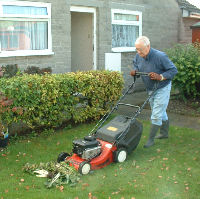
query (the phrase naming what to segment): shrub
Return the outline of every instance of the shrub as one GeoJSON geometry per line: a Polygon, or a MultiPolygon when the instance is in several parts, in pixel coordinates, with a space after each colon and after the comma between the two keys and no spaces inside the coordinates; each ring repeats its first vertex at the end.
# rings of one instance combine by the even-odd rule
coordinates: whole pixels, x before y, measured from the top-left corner
{"type": "Polygon", "coordinates": [[[122,75],[116,72],[100,71],[91,71],[85,72],[59,74],[31,75],[26,74],[8,79],[2,78],[0,80],[0,89],[9,99],[13,99],[13,104],[10,108],[13,110],[14,107],[22,107],[17,109],[20,114],[15,113],[18,111],[12,111],[7,115],[6,119],[9,124],[13,122],[25,122],[30,128],[47,127],[55,127],[60,126],[63,121],[66,120],[72,122],[84,122],[93,119],[97,119],[107,111],[111,104],[117,100],[121,94],[123,86],[123,80],[122,75]],[[80,92],[87,102],[84,106],[76,106],[82,102],[83,98],[81,98],[76,94],[80,92]]]}
{"type": "Polygon", "coordinates": [[[10,78],[18,74],[20,74],[20,70],[18,69],[18,65],[16,64],[8,64],[10,65],[2,66],[3,73],[3,77],[10,78]]]}
{"type": "Polygon", "coordinates": [[[193,43],[193,46],[198,49],[198,50],[200,54],[200,41],[196,41],[198,42],[193,43]]]}
{"type": "Polygon", "coordinates": [[[44,75],[46,73],[50,73],[51,74],[52,73],[52,69],[49,67],[41,69],[39,67],[33,66],[29,66],[25,71],[24,69],[24,73],[31,74],[40,74],[44,75]]]}
{"type": "Polygon", "coordinates": [[[4,132],[5,129],[3,129],[7,127],[7,122],[4,121],[7,121],[7,117],[9,114],[11,110],[10,106],[13,104],[13,100],[8,99],[5,95],[4,97],[4,94],[0,92],[0,135],[3,131],[4,132]]]}
{"type": "Polygon", "coordinates": [[[173,86],[179,90],[180,94],[184,99],[191,98],[196,98],[200,97],[200,54],[197,48],[190,44],[182,45],[184,44],[179,44],[168,50],[165,50],[169,57],[176,66],[178,70],[178,74],[175,77],[173,81],[173,86]]]}
{"type": "MultiPolygon", "coordinates": [[[[107,111],[114,102],[118,99],[121,94],[121,93],[123,86],[123,80],[122,76],[118,73],[117,72],[101,71],[87,71],[89,72],[84,72],[72,73],[73,76],[76,81],[78,86],[77,88],[77,92],[82,93],[82,95],[86,98],[88,102],[88,106],[86,107],[79,108],[78,112],[77,113],[76,107],[77,106],[73,107],[73,117],[75,121],[85,121],[88,119],[97,119],[107,111]]],[[[79,103],[80,99],[78,99],[79,103]]]]}

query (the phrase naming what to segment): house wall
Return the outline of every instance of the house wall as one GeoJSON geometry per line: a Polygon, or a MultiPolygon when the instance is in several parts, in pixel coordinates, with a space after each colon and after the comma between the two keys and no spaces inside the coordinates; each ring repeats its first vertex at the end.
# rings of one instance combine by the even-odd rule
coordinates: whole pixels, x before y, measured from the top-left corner
{"type": "Polygon", "coordinates": [[[184,17],[186,18],[182,18],[181,17],[179,26],[180,28],[179,41],[179,43],[191,43],[192,41],[192,29],[190,27],[194,24],[200,21],[200,19],[197,19],[189,17],[184,17]]]}
{"type": "MultiPolygon", "coordinates": [[[[51,67],[54,73],[71,72],[71,21],[70,6],[82,6],[95,7],[97,11],[97,69],[104,69],[105,61],[105,53],[111,52],[111,42],[112,38],[111,31],[111,8],[118,9],[124,9],[142,12],[143,24],[142,23],[143,34],[150,38],[152,47],[162,50],[169,47],[178,42],[178,26],[180,14],[180,10],[175,0],[118,0],[45,0],[33,0],[36,2],[52,3],[52,43],[54,55],[44,56],[13,57],[7,58],[0,58],[1,65],[10,64],[18,64],[23,70],[29,66],[51,67]]],[[[132,80],[129,75],[130,70],[127,66],[132,64],[132,62],[135,52],[131,52],[127,53],[122,53],[122,70],[127,84],[132,80]]],[[[139,81],[138,86],[143,85],[139,81]]]]}
{"type": "Polygon", "coordinates": [[[27,68],[29,66],[35,66],[43,68],[47,67],[51,67],[53,72],[56,73],[70,72],[71,70],[71,40],[69,39],[70,33],[69,25],[71,22],[70,23],[70,18],[69,7],[67,7],[66,2],[63,0],[34,0],[34,2],[37,2],[52,3],[52,17],[51,21],[52,25],[52,43],[54,55],[34,56],[21,56],[15,57],[1,58],[0,56],[0,65],[13,64],[18,64],[18,65],[22,70],[27,68]]]}

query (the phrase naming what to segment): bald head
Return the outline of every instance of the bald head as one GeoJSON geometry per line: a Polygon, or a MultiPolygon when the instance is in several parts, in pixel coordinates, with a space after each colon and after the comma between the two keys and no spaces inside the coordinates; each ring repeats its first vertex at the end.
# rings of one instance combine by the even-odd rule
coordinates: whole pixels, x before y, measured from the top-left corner
{"type": "Polygon", "coordinates": [[[148,54],[150,50],[150,39],[149,41],[148,37],[144,36],[141,36],[137,38],[135,42],[135,46],[138,54],[142,57],[145,58],[148,54]]]}
{"type": "Polygon", "coordinates": [[[135,44],[139,44],[140,43],[144,44],[144,46],[146,46],[150,45],[150,41],[148,37],[145,36],[141,36],[137,38],[135,42],[135,44]]]}

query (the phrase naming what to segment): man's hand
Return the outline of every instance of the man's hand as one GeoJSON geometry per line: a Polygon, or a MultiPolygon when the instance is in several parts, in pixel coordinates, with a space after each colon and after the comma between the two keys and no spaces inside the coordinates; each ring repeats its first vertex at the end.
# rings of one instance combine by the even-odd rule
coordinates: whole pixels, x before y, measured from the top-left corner
{"type": "Polygon", "coordinates": [[[150,72],[149,75],[150,79],[153,80],[161,81],[162,80],[162,76],[159,74],[152,72],[150,72]]]}
{"type": "Polygon", "coordinates": [[[131,70],[130,73],[131,76],[135,76],[136,74],[136,70],[131,70]]]}

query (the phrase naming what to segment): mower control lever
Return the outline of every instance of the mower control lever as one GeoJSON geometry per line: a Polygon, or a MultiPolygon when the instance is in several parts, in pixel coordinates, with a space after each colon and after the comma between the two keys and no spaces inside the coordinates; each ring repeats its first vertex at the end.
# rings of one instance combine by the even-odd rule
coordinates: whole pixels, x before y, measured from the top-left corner
{"type": "Polygon", "coordinates": [[[144,76],[148,76],[150,74],[145,72],[140,72],[136,71],[136,74],[135,72],[136,76],[141,76],[139,75],[144,76]]]}

